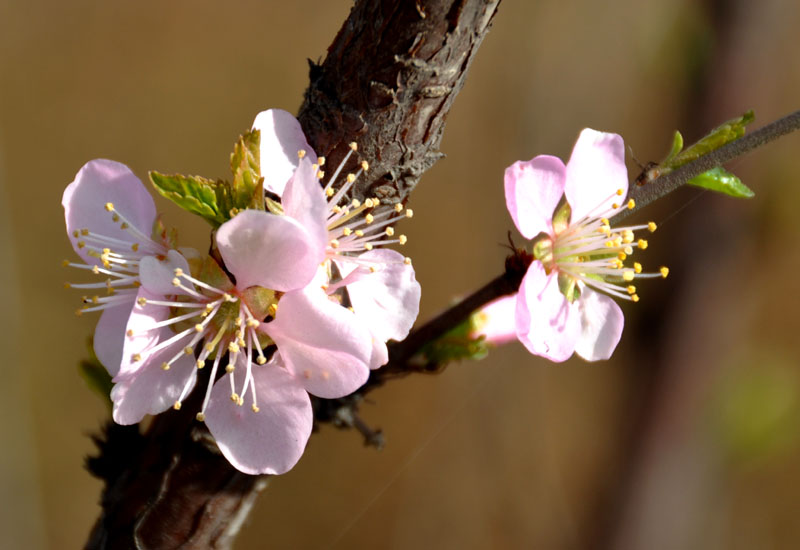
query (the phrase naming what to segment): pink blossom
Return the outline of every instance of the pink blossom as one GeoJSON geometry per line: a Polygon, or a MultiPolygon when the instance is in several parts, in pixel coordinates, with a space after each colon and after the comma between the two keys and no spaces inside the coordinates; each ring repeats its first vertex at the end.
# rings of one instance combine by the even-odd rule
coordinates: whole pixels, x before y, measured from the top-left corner
{"type": "Polygon", "coordinates": [[[610,296],[626,300],[639,301],[632,279],[666,276],[667,268],[661,268],[660,273],[644,274],[638,262],[629,267],[623,263],[637,248],[646,248],[647,241],[634,238],[634,231],[644,229],[655,230],[655,223],[612,228],[608,219],[627,208],[633,208],[633,201],[623,202],[628,189],[623,140],[619,135],[586,129],[581,132],[566,166],[558,157],[543,155],[511,165],[505,171],[505,191],[507,207],[515,224],[524,237],[535,240],[533,251],[535,258],[524,277],[517,296],[514,318],[517,338],[533,353],[555,361],[564,361],[574,353],[590,361],[609,358],[620,340],[624,322],[622,311],[610,296]],[[557,209],[563,194],[567,205],[557,209]]]}

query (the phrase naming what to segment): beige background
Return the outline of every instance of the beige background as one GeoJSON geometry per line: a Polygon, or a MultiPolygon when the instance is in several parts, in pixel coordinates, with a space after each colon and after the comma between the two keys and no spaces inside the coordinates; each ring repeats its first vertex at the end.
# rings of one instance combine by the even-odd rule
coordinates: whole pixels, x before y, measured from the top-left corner
{"type": "MultiPolygon", "coordinates": [[[[740,202],[684,189],[644,213],[661,224],[644,259],[647,266],[671,265],[671,278],[642,285],[640,305],[625,304],[629,326],[611,362],[548,364],[512,344],[480,362],[453,365],[441,376],[409,378],[376,392],[362,410],[366,421],[384,429],[389,446],[382,452],[363,447],[357,434],[324,427],[294,471],[271,482],[241,536],[237,548],[796,548],[800,539],[800,447],[800,347],[797,336],[800,178],[800,134],[733,163],[736,171],[758,194],[754,200],[740,202]]],[[[4,371],[0,392],[0,548],[65,548],[80,547],[98,513],[99,484],[81,468],[93,433],[106,416],[105,404],[85,388],[76,371],[96,319],[71,315],[80,297],[61,283],[76,276],[59,265],[73,254],[64,233],[60,195],[84,161],[101,156],[125,162],[143,178],[149,169],[225,177],[231,144],[259,110],[274,106],[296,111],[306,84],[306,58],[320,58],[349,10],[349,1],[264,2],[3,0],[0,4],[0,277],[4,371]]],[[[676,127],[690,139],[721,121],[754,107],[760,124],[800,107],[800,7],[789,0],[764,0],[710,13],[701,2],[667,0],[594,2],[505,0],[449,119],[442,149],[448,156],[426,175],[410,202],[417,216],[403,227],[423,290],[422,319],[500,272],[510,220],[503,205],[502,172],[509,163],[544,153],[568,157],[574,139],[584,126],[620,133],[642,161],[661,158],[676,127]]],[[[157,198],[158,208],[181,230],[181,243],[201,247],[208,237],[204,224],[157,198]]]]}

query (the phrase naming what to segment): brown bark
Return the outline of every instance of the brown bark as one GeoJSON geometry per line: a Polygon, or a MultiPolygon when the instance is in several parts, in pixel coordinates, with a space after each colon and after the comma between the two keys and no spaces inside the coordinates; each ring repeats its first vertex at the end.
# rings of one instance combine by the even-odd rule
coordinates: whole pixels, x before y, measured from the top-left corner
{"type": "MultiPolygon", "coordinates": [[[[438,151],[447,114],[466,77],[467,70],[497,10],[499,0],[359,0],[333,42],[322,66],[311,64],[311,82],[298,116],[312,146],[334,166],[342,157],[349,142],[358,141],[361,157],[372,165],[369,174],[358,182],[355,197],[377,196],[390,201],[404,201],[424,171],[443,155],[438,151]]],[[[107,483],[102,498],[103,510],[87,542],[87,549],[229,548],[258,491],[266,484],[266,476],[248,476],[233,469],[216,450],[203,425],[194,421],[199,395],[186,401],[181,411],[161,414],[142,435],[138,428],[109,424],[103,438],[97,438],[100,454],[87,462],[90,470],[107,483]]],[[[314,401],[316,421],[329,421],[343,405],[354,409],[359,396],[335,402],[314,401]]]]}

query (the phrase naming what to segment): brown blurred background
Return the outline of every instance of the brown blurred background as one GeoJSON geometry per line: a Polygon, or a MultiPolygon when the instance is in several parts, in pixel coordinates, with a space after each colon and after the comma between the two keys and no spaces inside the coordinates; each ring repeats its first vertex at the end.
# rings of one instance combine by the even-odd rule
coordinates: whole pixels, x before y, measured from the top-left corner
{"type": "MultiPolygon", "coordinates": [[[[800,179],[800,135],[793,135],[734,163],[732,167],[758,194],[752,201],[739,201],[685,188],[642,213],[660,225],[645,256],[645,266],[670,265],[671,278],[641,285],[642,303],[624,305],[628,324],[614,359],[594,365],[576,359],[557,366],[531,356],[514,343],[482,361],[452,365],[440,376],[408,378],[375,392],[362,410],[366,422],[383,428],[389,444],[382,453],[362,446],[359,435],[324,427],[293,472],[272,480],[239,538],[237,548],[447,548],[792,549],[800,546],[800,342],[797,335],[800,179]]],[[[90,438],[107,415],[104,402],[87,390],[76,370],[96,318],[72,316],[80,295],[61,286],[77,275],[59,267],[72,253],[64,233],[60,194],[83,163],[98,156],[123,161],[144,179],[148,169],[224,177],[233,140],[264,107],[297,110],[306,84],[306,58],[320,58],[349,10],[350,1],[262,2],[4,0],[0,5],[0,215],[3,377],[0,387],[0,548],[65,548],[80,547],[99,511],[100,484],[81,469],[90,438]]],[[[788,0],[738,1],[617,0],[610,2],[505,0],[449,118],[442,149],[448,155],[427,174],[410,200],[417,216],[403,227],[423,290],[422,320],[500,272],[510,220],[503,205],[502,174],[506,165],[544,152],[566,157],[583,126],[621,133],[640,161],[660,160],[676,127],[690,140],[726,119],[753,107],[759,125],[800,107],[800,4],[788,0]]],[[[208,236],[204,223],[157,198],[157,206],[181,232],[181,244],[202,247],[208,236]]]]}

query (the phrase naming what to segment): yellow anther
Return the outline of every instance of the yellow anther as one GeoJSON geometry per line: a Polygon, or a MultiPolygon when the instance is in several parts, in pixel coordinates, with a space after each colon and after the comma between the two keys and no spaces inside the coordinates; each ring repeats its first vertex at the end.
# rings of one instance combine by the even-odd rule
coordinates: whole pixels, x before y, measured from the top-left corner
{"type": "Polygon", "coordinates": [[[77,244],[77,246],[80,250],[81,249],[85,247],[85,243],[83,241],[79,241],[77,244]]]}
{"type": "Polygon", "coordinates": [[[408,218],[412,218],[414,214],[413,210],[411,209],[406,209],[406,211],[405,216],[408,218]]]}
{"type": "Polygon", "coordinates": [[[364,249],[369,251],[373,249],[373,245],[370,243],[365,243],[364,245],[364,249]]]}
{"type": "Polygon", "coordinates": [[[247,324],[246,322],[248,328],[257,328],[260,324],[260,322],[256,319],[252,319],[252,318],[247,320],[247,324]]]}
{"type": "Polygon", "coordinates": [[[174,271],[174,276],[176,277],[180,277],[184,275],[182,268],[175,268],[174,271]]]}
{"type": "Polygon", "coordinates": [[[74,238],[78,238],[80,235],[80,233],[77,229],[73,231],[72,234],[74,238]]]}
{"type": "Polygon", "coordinates": [[[209,304],[211,303],[207,304],[205,308],[207,310],[205,311],[210,313],[213,309],[214,308],[213,304],[209,304]]]}
{"type": "Polygon", "coordinates": [[[139,297],[137,300],[137,304],[142,307],[146,305],[147,303],[147,299],[144,297],[139,297]]]}
{"type": "Polygon", "coordinates": [[[326,196],[330,198],[331,197],[335,194],[335,192],[333,188],[327,188],[325,191],[326,196]]]}
{"type": "Polygon", "coordinates": [[[273,317],[275,317],[277,313],[278,309],[278,306],[275,302],[268,307],[268,313],[273,317]]]}
{"type": "Polygon", "coordinates": [[[408,240],[406,236],[406,235],[401,234],[400,236],[399,234],[398,241],[400,245],[402,245],[406,244],[407,240],[408,240]]]}
{"type": "Polygon", "coordinates": [[[398,203],[394,205],[394,208],[395,212],[400,213],[403,209],[403,205],[399,203],[398,203]]]}
{"type": "Polygon", "coordinates": [[[190,356],[194,354],[194,351],[192,347],[190,346],[186,346],[183,350],[184,354],[188,355],[190,356]]]}
{"type": "Polygon", "coordinates": [[[180,280],[176,277],[172,279],[172,285],[176,287],[179,287],[181,284],[180,280]]]}
{"type": "Polygon", "coordinates": [[[631,300],[635,303],[639,301],[639,296],[637,294],[633,294],[631,297],[631,300]]]}
{"type": "Polygon", "coordinates": [[[612,203],[612,209],[616,209],[615,210],[619,208],[619,204],[617,203],[612,203]]]}
{"type": "Polygon", "coordinates": [[[360,164],[363,171],[366,172],[369,170],[369,165],[367,161],[363,160],[362,160],[360,164]]]}
{"type": "Polygon", "coordinates": [[[359,237],[363,237],[364,235],[364,234],[363,230],[356,230],[355,233],[356,236],[359,237]]]}
{"type": "Polygon", "coordinates": [[[226,373],[230,373],[234,371],[235,369],[234,365],[229,363],[225,368],[226,372],[226,373]]]}
{"type": "Polygon", "coordinates": [[[262,365],[264,365],[266,362],[266,358],[263,356],[258,356],[256,359],[257,364],[262,365]]]}
{"type": "Polygon", "coordinates": [[[616,195],[621,196],[622,196],[624,192],[623,191],[622,189],[617,189],[616,194],[616,195]]]}
{"type": "Polygon", "coordinates": [[[132,355],[131,360],[133,362],[138,362],[142,360],[141,354],[137,353],[132,355]]]}
{"type": "Polygon", "coordinates": [[[353,142],[349,143],[349,148],[354,152],[356,152],[358,149],[357,143],[356,142],[353,142]]]}
{"type": "Polygon", "coordinates": [[[631,295],[635,294],[636,290],[636,287],[633,285],[628,285],[626,291],[631,295]]]}
{"type": "Polygon", "coordinates": [[[623,272],[623,280],[627,282],[634,280],[634,271],[629,269],[623,272]]]}
{"type": "Polygon", "coordinates": [[[301,149],[297,151],[297,155],[299,159],[303,159],[306,155],[306,151],[301,149]]]}
{"type": "Polygon", "coordinates": [[[661,267],[660,270],[659,270],[663,278],[665,278],[667,277],[669,273],[669,269],[666,267],[661,267]]]}
{"type": "Polygon", "coordinates": [[[258,413],[260,410],[260,409],[255,403],[251,405],[251,408],[254,413],[258,413]]]}
{"type": "Polygon", "coordinates": [[[81,316],[83,313],[83,309],[79,309],[75,311],[75,315],[77,316],[81,316]]]}
{"type": "Polygon", "coordinates": [[[223,295],[223,299],[228,302],[235,302],[236,300],[236,298],[231,295],[227,293],[224,293],[223,295]]]}
{"type": "Polygon", "coordinates": [[[377,270],[378,269],[374,266],[370,266],[369,269],[371,273],[375,273],[377,270]]]}
{"type": "Polygon", "coordinates": [[[181,409],[181,403],[180,401],[176,401],[173,405],[173,409],[177,411],[181,409]]]}
{"type": "Polygon", "coordinates": [[[196,420],[202,422],[205,420],[205,414],[202,412],[198,412],[196,415],[196,420]]]}
{"type": "Polygon", "coordinates": [[[629,199],[629,201],[627,203],[627,208],[630,210],[634,209],[636,204],[634,200],[635,199],[629,199]]]}
{"type": "Polygon", "coordinates": [[[203,325],[199,323],[194,326],[195,331],[198,333],[202,332],[204,329],[203,325]]]}
{"type": "Polygon", "coordinates": [[[648,242],[644,239],[639,239],[637,242],[637,246],[642,250],[646,249],[648,246],[648,242]]]}
{"type": "Polygon", "coordinates": [[[619,260],[623,261],[627,259],[628,256],[629,255],[624,252],[619,252],[618,257],[619,260]]]}
{"type": "MultiPolygon", "coordinates": [[[[353,198],[351,202],[351,206],[354,208],[357,208],[361,206],[361,202],[357,199],[353,198]]],[[[366,203],[368,207],[370,206],[369,203],[369,199],[367,199],[368,202],[366,203]]]]}
{"type": "Polygon", "coordinates": [[[129,337],[133,337],[134,333],[135,332],[131,329],[129,329],[126,331],[126,335],[129,337]]]}
{"type": "Polygon", "coordinates": [[[234,393],[232,393],[230,397],[231,401],[237,404],[238,404],[239,400],[239,398],[238,394],[234,393]]]}
{"type": "Polygon", "coordinates": [[[333,239],[331,239],[330,244],[333,249],[339,248],[340,244],[339,240],[335,238],[333,239]]]}
{"type": "Polygon", "coordinates": [[[373,223],[374,219],[374,216],[370,213],[368,213],[365,217],[365,222],[366,224],[370,224],[373,223]]]}
{"type": "Polygon", "coordinates": [[[648,223],[648,229],[650,232],[654,232],[657,228],[657,227],[656,223],[651,221],[651,222],[648,223]]]}
{"type": "Polygon", "coordinates": [[[633,254],[633,248],[630,246],[626,246],[623,251],[624,253],[624,254],[628,255],[633,254]]]}
{"type": "Polygon", "coordinates": [[[375,204],[372,198],[366,198],[364,204],[365,208],[372,208],[375,206],[377,206],[377,204],[375,204]]]}
{"type": "Polygon", "coordinates": [[[349,236],[351,233],[352,235],[352,230],[349,228],[344,228],[343,231],[343,235],[345,236],[349,236]]]}
{"type": "Polygon", "coordinates": [[[602,225],[609,226],[610,224],[610,222],[608,218],[601,218],[601,220],[600,220],[602,225]]]}
{"type": "Polygon", "coordinates": [[[198,369],[202,369],[205,365],[205,361],[201,359],[198,359],[195,364],[198,369]]]}
{"type": "Polygon", "coordinates": [[[410,257],[405,257],[404,260],[404,264],[407,265],[411,265],[412,263],[412,261],[410,257]]]}
{"type": "Polygon", "coordinates": [[[64,288],[66,289],[70,289],[72,285],[68,282],[65,282],[64,284],[64,288]]]}
{"type": "Polygon", "coordinates": [[[356,177],[354,174],[350,173],[348,173],[346,177],[346,181],[351,184],[355,182],[356,178],[356,177]]]}
{"type": "Polygon", "coordinates": [[[629,229],[627,229],[622,232],[623,242],[628,243],[629,243],[633,242],[635,238],[634,235],[633,231],[629,229]]]}
{"type": "Polygon", "coordinates": [[[324,165],[326,161],[326,158],[323,156],[319,156],[317,162],[320,167],[324,165]]]}
{"type": "Polygon", "coordinates": [[[228,351],[231,353],[238,353],[240,350],[239,346],[236,344],[238,343],[231,341],[228,346],[228,351]]]}
{"type": "Polygon", "coordinates": [[[165,362],[163,362],[161,366],[162,370],[166,371],[170,369],[170,367],[169,363],[165,362]]]}
{"type": "Polygon", "coordinates": [[[139,243],[133,243],[131,246],[132,251],[137,252],[139,248],[139,243]]]}
{"type": "MultiPolygon", "coordinates": [[[[120,226],[120,228],[124,230],[128,228],[129,226],[127,223],[123,222],[120,226]]],[[[116,220],[113,221],[117,221],[119,220],[118,216],[116,220]]]]}
{"type": "Polygon", "coordinates": [[[392,236],[394,235],[394,231],[393,227],[387,227],[385,230],[385,234],[388,236],[392,236]]]}
{"type": "Polygon", "coordinates": [[[317,173],[317,178],[321,180],[324,178],[325,174],[325,172],[321,170],[320,169],[317,173]]]}
{"type": "Polygon", "coordinates": [[[638,262],[634,262],[634,269],[637,274],[641,273],[642,271],[642,265],[638,262]]]}
{"type": "Polygon", "coordinates": [[[113,203],[109,202],[108,201],[105,205],[105,209],[110,212],[114,210],[114,206],[113,203]]]}

